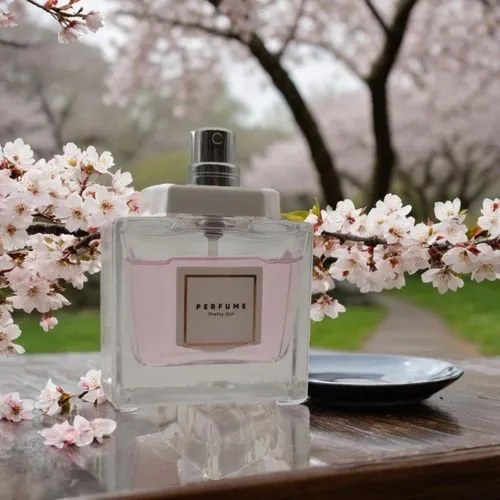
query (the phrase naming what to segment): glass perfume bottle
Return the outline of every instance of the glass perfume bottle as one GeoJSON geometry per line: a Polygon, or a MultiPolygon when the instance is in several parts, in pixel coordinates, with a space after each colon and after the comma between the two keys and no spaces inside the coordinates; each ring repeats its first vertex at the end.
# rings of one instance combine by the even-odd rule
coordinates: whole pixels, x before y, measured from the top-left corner
{"type": "Polygon", "coordinates": [[[101,314],[101,342],[103,381],[109,399],[118,408],[169,403],[218,403],[272,400],[293,403],[303,401],[307,396],[310,291],[312,258],[312,225],[280,219],[279,193],[270,189],[250,189],[239,187],[239,168],[234,164],[235,136],[226,129],[203,128],[192,133],[192,161],[189,185],[164,184],[147,188],[141,193],[141,216],[119,218],[102,230],[101,314]]]}

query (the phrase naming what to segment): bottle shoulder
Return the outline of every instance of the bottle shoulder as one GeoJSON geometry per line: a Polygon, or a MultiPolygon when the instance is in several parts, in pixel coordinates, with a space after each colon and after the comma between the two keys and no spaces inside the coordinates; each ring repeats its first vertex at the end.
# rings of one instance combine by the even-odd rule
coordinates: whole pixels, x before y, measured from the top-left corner
{"type": "Polygon", "coordinates": [[[163,234],[167,232],[176,233],[190,231],[194,232],[205,231],[211,227],[215,227],[230,232],[274,233],[278,234],[287,233],[313,233],[313,227],[310,223],[293,221],[283,218],[277,220],[264,217],[230,217],[208,216],[132,216],[118,218],[107,225],[108,230],[124,232],[151,234],[163,234]]]}

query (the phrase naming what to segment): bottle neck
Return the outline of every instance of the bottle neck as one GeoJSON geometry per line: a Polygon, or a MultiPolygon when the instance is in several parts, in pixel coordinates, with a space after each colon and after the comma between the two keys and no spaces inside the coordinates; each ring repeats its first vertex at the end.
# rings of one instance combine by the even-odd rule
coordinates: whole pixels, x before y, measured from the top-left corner
{"type": "Polygon", "coordinates": [[[233,187],[240,187],[240,169],[238,166],[228,163],[206,162],[192,164],[189,169],[189,184],[194,185],[233,187]]]}

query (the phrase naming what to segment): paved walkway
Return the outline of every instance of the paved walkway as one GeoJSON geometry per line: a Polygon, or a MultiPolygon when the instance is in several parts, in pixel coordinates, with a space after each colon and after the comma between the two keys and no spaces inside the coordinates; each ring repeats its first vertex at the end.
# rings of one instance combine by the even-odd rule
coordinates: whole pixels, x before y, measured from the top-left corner
{"type": "Polygon", "coordinates": [[[453,360],[481,356],[477,347],[461,339],[453,334],[438,316],[431,311],[421,308],[401,299],[379,295],[376,300],[388,309],[388,314],[377,330],[362,347],[361,352],[413,355],[434,357],[453,360]]]}

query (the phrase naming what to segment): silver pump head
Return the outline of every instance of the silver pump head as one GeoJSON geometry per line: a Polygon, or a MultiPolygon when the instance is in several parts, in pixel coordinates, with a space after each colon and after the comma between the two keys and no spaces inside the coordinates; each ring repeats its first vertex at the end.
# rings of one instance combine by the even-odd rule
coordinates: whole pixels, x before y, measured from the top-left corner
{"type": "Polygon", "coordinates": [[[191,165],[189,169],[189,184],[234,187],[240,186],[240,168],[234,164],[235,160],[235,135],[229,129],[211,127],[197,129],[191,132],[191,165]]]}

